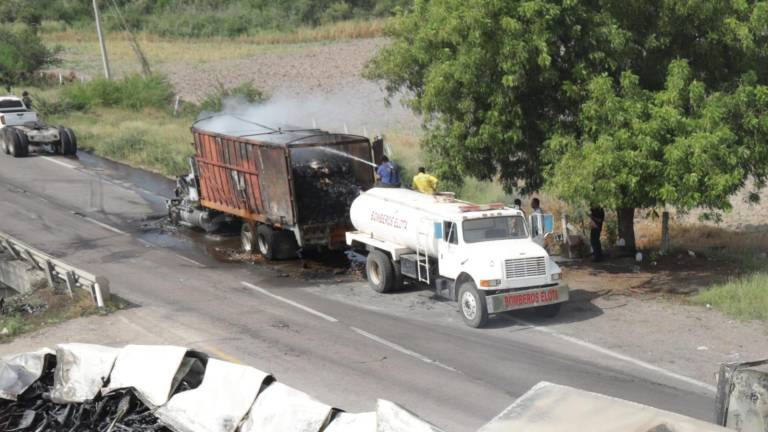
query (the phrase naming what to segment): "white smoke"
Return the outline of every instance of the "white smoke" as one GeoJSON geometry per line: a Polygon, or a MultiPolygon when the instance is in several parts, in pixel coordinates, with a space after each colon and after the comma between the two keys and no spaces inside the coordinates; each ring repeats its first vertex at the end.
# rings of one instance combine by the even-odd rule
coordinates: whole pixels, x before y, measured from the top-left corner
{"type": "Polygon", "coordinates": [[[416,128],[419,121],[396,100],[390,105],[385,104],[383,96],[367,98],[352,91],[339,91],[333,94],[309,95],[300,98],[278,94],[263,104],[251,104],[240,97],[227,98],[223,102],[222,113],[202,113],[195,125],[197,128],[219,133],[238,136],[267,132],[271,129],[300,129],[317,128],[334,132],[371,136],[405,127],[416,128]]]}

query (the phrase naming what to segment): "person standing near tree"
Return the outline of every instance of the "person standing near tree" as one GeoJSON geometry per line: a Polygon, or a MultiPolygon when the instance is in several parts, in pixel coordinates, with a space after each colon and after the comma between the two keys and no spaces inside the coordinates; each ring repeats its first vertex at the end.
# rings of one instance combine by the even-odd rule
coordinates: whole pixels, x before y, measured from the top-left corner
{"type": "Polygon", "coordinates": [[[605,213],[603,208],[597,205],[592,205],[590,211],[590,242],[593,253],[593,261],[598,262],[603,259],[603,253],[600,239],[604,220],[605,218],[605,213]]]}

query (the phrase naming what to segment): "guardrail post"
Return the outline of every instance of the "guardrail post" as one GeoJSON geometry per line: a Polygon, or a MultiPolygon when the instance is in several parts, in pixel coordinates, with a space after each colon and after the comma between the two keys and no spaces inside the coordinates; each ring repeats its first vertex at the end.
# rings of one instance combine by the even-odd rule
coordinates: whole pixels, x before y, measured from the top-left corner
{"type": "Polygon", "coordinates": [[[96,303],[98,307],[105,307],[107,301],[109,301],[111,294],[109,288],[109,283],[106,278],[97,276],[96,281],[93,286],[94,294],[96,299],[96,303]]]}
{"type": "Polygon", "coordinates": [[[23,249],[23,254],[34,267],[41,270],[45,271],[45,269],[39,264],[30,251],[25,249],[24,251],[23,249]]]}
{"type": "Polygon", "coordinates": [[[66,285],[67,291],[70,297],[73,297],[73,292],[76,287],[76,281],[74,273],[72,271],[68,271],[65,273],[66,285]]]}
{"type": "Polygon", "coordinates": [[[3,243],[4,243],[6,249],[12,254],[15,259],[20,259],[20,255],[19,254],[13,247],[12,243],[7,239],[5,239],[3,243]]]}
{"type": "Polygon", "coordinates": [[[52,263],[48,260],[44,261],[44,266],[43,271],[45,272],[47,279],[50,288],[55,290],[56,288],[54,276],[54,267],[52,263]]]}

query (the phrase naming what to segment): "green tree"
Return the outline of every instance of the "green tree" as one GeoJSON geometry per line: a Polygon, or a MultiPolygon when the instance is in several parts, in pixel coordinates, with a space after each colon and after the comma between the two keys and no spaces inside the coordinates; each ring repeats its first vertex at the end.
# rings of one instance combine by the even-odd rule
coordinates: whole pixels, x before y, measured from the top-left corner
{"type": "Polygon", "coordinates": [[[464,175],[502,182],[507,191],[517,187],[534,191],[546,183],[566,201],[582,203],[596,202],[618,209],[621,235],[634,248],[632,217],[635,208],[667,203],[685,207],[727,208],[727,198],[750,174],[762,181],[768,160],[755,133],[764,128],[766,105],[763,94],[768,77],[768,1],[644,0],[416,0],[391,29],[392,43],[370,62],[365,76],[383,82],[390,95],[404,91],[411,107],[423,115],[428,132],[422,144],[442,177],[459,182],[464,175]],[[719,163],[718,175],[703,175],[714,162],[719,163]]]}
{"type": "Polygon", "coordinates": [[[10,91],[11,87],[29,78],[40,69],[58,63],[56,52],[45,47],[35,31],[31,29],[26,29],[15,31],[0,27],[0,84],[4,86],[10,91]]]}

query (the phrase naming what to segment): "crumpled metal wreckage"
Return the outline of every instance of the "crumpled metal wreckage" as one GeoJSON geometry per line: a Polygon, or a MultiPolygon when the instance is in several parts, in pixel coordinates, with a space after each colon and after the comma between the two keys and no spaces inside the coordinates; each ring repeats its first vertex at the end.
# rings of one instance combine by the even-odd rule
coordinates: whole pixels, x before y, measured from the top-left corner
{"type": "MultiPolygon", "coordinates": [[[[43,349],[0,359],[0,431],[193,432],[441,432],[438,428],[398,405],[385,400],[378,400],[374,413],[348,413],[320,402],[306,394],[276,381],[270,374],[251,367],[222,361],[183,347],[129,345],[123,348],[74,343],[58,345],[55,350],[43,349]]],[[[595,432],[714,432],[733,430],[670,412],[623,400],[542,381],[478,432],[558,432],[576,430],[595,432]]],[[[720,386],[727,392],[717,398],[726,401],[718,418],[735,418],[745,393],[756,394],[755,385],[763,385],[768,392],[768,380],[761,375],[748,382],[735,372],[736,367],[728,370],[729,382],[720,386]],[[743,380],[752,393],[737,387],[743,380]]],[[[751,411],[738,417],[740,424],[759,422],[760,415],[748,417],[762,405],[750,399],[751,411]]],[[[737,429],[744,432],[768,432],[761,429],[737,429]]]]}
{"type": "Polygon", "coordinates": [[[251,367],[222,361],[183,347],[130,345],[120,348],[71,343],[58,345],[55,350],[45,349],[0,359],[0,430],[7,431],[189,432],[407,432],[440,432],[440,430],[392,402],[379,400],[376,412],[354,414],[329,406],[300,391],[278,382],[269,374],[251,367]]]}

